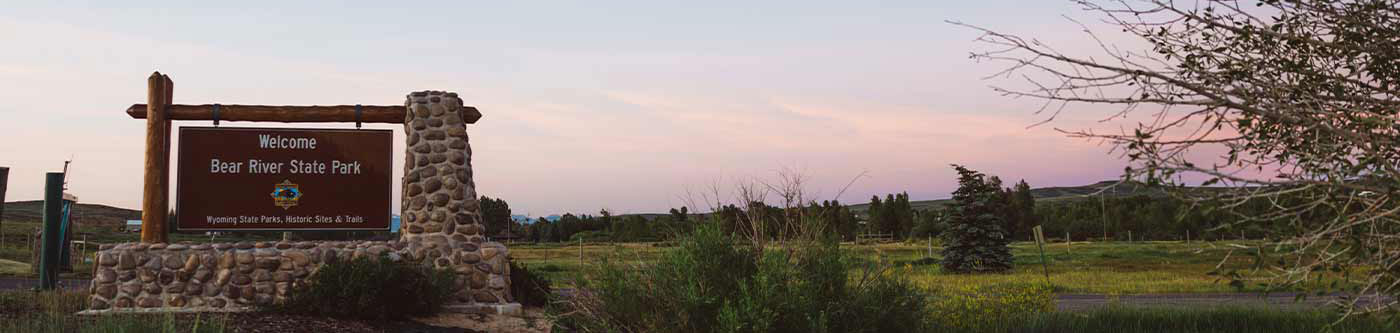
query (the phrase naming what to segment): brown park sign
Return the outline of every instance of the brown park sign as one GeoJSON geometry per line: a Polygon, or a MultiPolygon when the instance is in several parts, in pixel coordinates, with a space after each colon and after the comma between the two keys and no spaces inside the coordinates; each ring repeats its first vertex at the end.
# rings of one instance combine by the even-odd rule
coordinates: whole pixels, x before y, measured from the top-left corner
{"type": "Polygon", "coordinates": [[[191,231],[266,230],[387,230],[390,225],[392,165],[392,130],[181,127],[179,133],[176,200],[177,230],[191,231]]]}

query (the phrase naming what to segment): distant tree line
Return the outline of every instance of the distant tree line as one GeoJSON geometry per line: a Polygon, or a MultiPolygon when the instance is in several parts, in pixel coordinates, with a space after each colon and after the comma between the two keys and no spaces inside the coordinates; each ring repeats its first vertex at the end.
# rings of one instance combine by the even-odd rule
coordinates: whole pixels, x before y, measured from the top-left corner
{"type": "MultiPolygon", "coordinates": [[[[605,208],[595,215],[567,213],[555,220],[540,218],[532,223],[521,224],[511,219],[509,205],[502,199],[481,197],[482,216],[489,235],[501,235],[507,229],[522,241],[537,242],[605,241],[622,242],[666,241],[691,232],[697,223],[718,223],[721,231],[732,234],[751,231],[756,226],[768,237],[776,240],[787,234],[783,223],[797,217],[844,241],[855,241],[858,235],[867,233],[890,234],[897,239],[921,239],[941,237],[948,228],[955,205],[918,209],[913,208],[907,193],[893,193],[882,196],[872,196],[865,215],[858,214],[839,201],[810,202],[804,207],[783,208],[757,201],[742,205],[725,205],[710,213],[695,213],[687,207],[674,208],[667,214],[615,216],[605,208]]],[[[1134,240],[1231,239],[1245,238],[1256,239],[1268,237],[1268,230],[1256,223],[1246,227],[1235,227],[1237,213],[1268,210],[1267,202],[1246,204],[1229,210],[1206,207],[1190,207],[1189,203],[1163,196],[1140,194],[1058,198],[1037,201],[1027,181],[1021,180],[1007,188],[999,177],[988,175],[983,182],[988,189],[988,214],[992,214],[1004,236],[1013,241],[1033,240],[1032,228],[1041,225],[1047,238],[1063,239],[1066,235],[1077,240],[1108,238],[1114,240],[1128,240],[1129,232],[1134,240]]]]}
{"type": "Polygon", "coordinates": [[[1249,239],[1270,238],[1270,229],[1266,228],[1266,224],[1256,223],[1241,226],[1237,214],[1268,210],[1270,205],[1262,200],[1227,209],[1205,205],[1192,208],[1189,203],[1172,197],[1140,195],[1114,196],[1063,199],[1045,203],[1035,208],[1035,213],[1043,220],[1046,237],[1062,238],[1067,234],[1074,239],[1106,238],[1117,240],[1127,240],[1130,235],[1135,240],[1192,240],[1249,239]]]}
{"type": "Polygon", "coordinates": [[[539,217],[535,222],[522,226],[524,241],[539,242],[602,241],[631,242],[661,241],[671,239],[677,235],[687,233],[693,229],[691,223],[693,218],[685,206],[678,209],[672,209],[671,214],[659,216],[649,219],[641,215],[628,215],[624,217],[615,216],[605,208],[596,215],[566,213],[555,221],[539,217]]]}

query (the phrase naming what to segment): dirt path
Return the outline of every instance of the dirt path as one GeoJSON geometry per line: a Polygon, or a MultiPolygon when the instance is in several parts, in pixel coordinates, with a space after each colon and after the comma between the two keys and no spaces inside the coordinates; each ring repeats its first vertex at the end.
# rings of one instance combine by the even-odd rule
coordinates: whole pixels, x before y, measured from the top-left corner
{"type": "MultiPolygon", "coordinates": [[[[1296,300],[1298,293],[1275,293],[1266,295],[1250,293],[1227,293],[1223,294],[1162,294],[1128,295],[1076,294],[1057,294],[1056,307],[1058,311],[1084,311],[1111,305],[1183,307],[1256,306],[1290,310],[1307,310],[1325,307],[1329,301],[1341,299],[1339,295],[1317,296],[1310,296],[1300,301],[1296,300]]],[[[1362,302],[1376,302],[1381,300],[1373,296],[1364,298],[1362,302]]]]}
{"type": "Polygon", "coordinates": [[[498,315],[485,315],[450,313],[445,313],[431,317],[414,319],[417,323],[443,328],[459,328],[468,333],[485,332],[520,333],[546,333],[551,332],[550,323],[540,308],[525,308],[521,317],[498,315]]]}

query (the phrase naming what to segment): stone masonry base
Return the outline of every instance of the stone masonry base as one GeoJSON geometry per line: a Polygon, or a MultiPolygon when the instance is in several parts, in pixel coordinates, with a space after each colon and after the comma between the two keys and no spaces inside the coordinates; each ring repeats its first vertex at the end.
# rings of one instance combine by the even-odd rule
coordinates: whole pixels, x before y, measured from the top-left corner
{"type": "Polygon", "coordinates": [[[91,284],[88,312],[127,311],[145,309],[208,311],[239,311],[285,299],[293,288],[300,285],[327,263],[367,256],[385,256],[394,261],[404,261],[452,270],[456,275],[452,305],[505,305],[515,302],[509,291],[509,252],[503,244],[494,243],[413,241],[294,242],[252,242],[204,244],[150,244],[130,243],[104,247],[98,251],[94,277],[91,284]]]}

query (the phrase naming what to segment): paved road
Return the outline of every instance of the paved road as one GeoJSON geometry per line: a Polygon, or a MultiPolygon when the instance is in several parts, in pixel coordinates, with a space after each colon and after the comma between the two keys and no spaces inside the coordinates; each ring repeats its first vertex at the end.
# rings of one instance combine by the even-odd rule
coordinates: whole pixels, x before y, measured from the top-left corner
{"type": "MultiPolygon", "coordinates": [[[[4,277],[0,279],[0,290],[23,289],[27,289],[35,287],[39,284],[37,279],[4,277]]],[[[61,287],[72,290],[83,290],[89,287],[90,280],[82,279],[65,279],[58,281],[61,287]]]]}
{"type": "MultiPolygon", "coordinates": [[[[1067,294],[1057,295],[1056,306],[1059,311],[1082,311],[1112,305],[1149,306],[1193,307],[1232,306],[1264,306],[1277,309],[1296,310],[1315,309],[1326,306],[1329,301],[1338,299],[1338,295],[1322,296],[1311,295],[1300,302],[1295,300],[1298,293],[1274,293],[1266,295],[1250,293],[1224,293],[1220,294],[1159,294],[1137,295],[1067,294]]],[[[1380,299],[1373,297],[1363,298],[1362,302],[1375,302],[1380,299]]]]}

